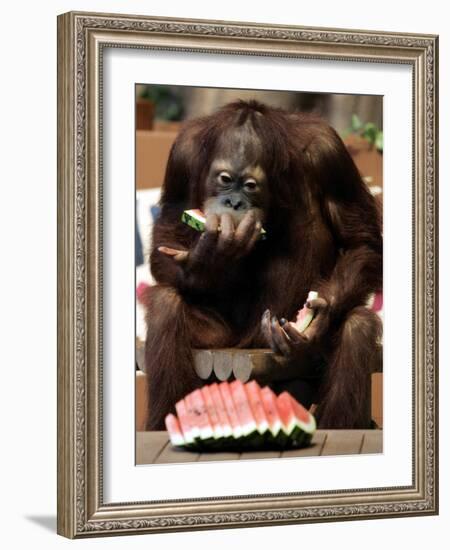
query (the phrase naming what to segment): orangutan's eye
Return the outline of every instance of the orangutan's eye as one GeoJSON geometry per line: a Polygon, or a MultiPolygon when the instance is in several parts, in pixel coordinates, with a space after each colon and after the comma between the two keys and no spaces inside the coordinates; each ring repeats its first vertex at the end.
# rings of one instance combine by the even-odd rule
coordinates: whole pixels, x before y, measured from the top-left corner
{"type": "Polygon", "coordinates": [[[223,183],[231,183],[232,179],[231,175],[227,172],[223,171],[219,174],[220,181],[223,183]]]}
{"type": "Polygon", "coordinates": [[[256,181],[253,179],[247,179],[244,184],[245,189],[247,190],[251,190],[251,191],[256,189],[257,185],[256,181]]]}

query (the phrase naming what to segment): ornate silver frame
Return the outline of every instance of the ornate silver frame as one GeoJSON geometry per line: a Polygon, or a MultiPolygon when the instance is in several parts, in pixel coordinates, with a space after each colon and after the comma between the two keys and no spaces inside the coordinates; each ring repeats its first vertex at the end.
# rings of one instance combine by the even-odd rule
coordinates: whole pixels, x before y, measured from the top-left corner
{"type": "Polygon", "coordinates": [[[438,438],[437,255],[437,178],[438,36],[297,27],[275,25],[71,12],[58,17],[58,515],[57,532],[71,538],[106,535],[236,527],[433,514],[438,514],[438,438]],[[413,346],[413,484],[409,486],[294,494],[268,495],[157,502],[104,504],[102,497],[102,322],[101,117],[100,90],[102,75],[102,49],[106,46],[208,52],[410,64],[413,69],[413,125],[414,129],[413,174],[414,339],[413,346]]]}

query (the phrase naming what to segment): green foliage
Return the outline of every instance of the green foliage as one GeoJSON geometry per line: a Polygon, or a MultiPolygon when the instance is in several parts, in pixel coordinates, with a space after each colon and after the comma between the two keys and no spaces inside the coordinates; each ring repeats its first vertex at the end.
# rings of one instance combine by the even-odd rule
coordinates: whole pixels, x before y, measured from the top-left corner
{"type": "Polygon", "coordinates": [[[354,114],[353,113],[351,120],[351,129],[353,132],[357,132],[360,131],[363,126],[363,125],[358,115],[354,114]]]}
{"type": "Polygon", "coordinates": [[[179,93],[173,88],[169,86],[157,85],[147,85],[141,95],[142,99],[147,99],[153,102],[155,106],[155,116],[157,119],[171,121],[178,121],[182,119],[184,113],[183,100],[179,93]]]}
{"type": "Polygon", "coordinates": [[[379,131],[375,139],[375,146],[379,151],[383,151],[383,132],[379,131]]]}
{"type": "Polygon", "coordinates": [[[371,122],[363,123],[357,114],[353,114],[351,118],[351,126],[346,130],[345,135],[347,135],[351,133],[359,135],[365,139],[373,146],[375,146],[378,151],[383,152],[383,132],[377,128],[375,124],[371,122]]]}

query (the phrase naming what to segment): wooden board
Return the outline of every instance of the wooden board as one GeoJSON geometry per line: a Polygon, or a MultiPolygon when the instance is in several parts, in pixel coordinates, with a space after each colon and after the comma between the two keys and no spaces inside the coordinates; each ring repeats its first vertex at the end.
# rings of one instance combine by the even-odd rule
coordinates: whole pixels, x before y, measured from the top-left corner
{"type": "Polygon", "coordinates": [[[364,434],[364,438],[361,449],[361,454],[370,454],[379,453],[383,452],[383,434],[382,430],[367,430],[364,434]]]}
{"type": "Polygon", "coordinates": [[[202,462],[208,461],[233,460],[239,460],[241,455],[237,452],[224,452],[222,453],[219,452],[215,453],[201,453],[197,461],[202,462]]]}
{"type": "Polygon", "coordinates": [[[362,446],[364,434],[364,430],[329,430],[321,453],[322,456],[328,456],[360,454],[362,446]]]}
{"type": "Polygon", "coordinates": [[[264,458],[287,458],[361,454],[382,453],[382,430],[318,430],[314,435],[310,446],[305,448],[280,451],[269,450],[265,451],[229,452],[217,452],[199,453],[173,448],[168,439],[168,435],[166,431],[144,432],[137,432],[136,441],[136,464],[143,464],[181,463],[196,462],[234,460],[250,460],[264,458]]]}
{"type": "Polygon", "coordinates": [[[312,438],[311,445],[307,447],[299,449],[295,449],[283,451],[281,455],[282,458],[293,457],[316,456],[320,456],[322,452],[325,443],[326,437],[326,432],[321,431],[317,431],[312,438]]]}
{"type": "Polygon", "coordinates": [[[273,451],[268,450],[266,451],[262,450],[264,451],[253,451],[245,452],[241,453],[240,458],[240,460],[249,460],[263,458],[278,458],[281,456],[281,452],[273,450],[273,451]]]}
{"type": "Polygon", "coordinates": [[[136,464],[145,464],[154,463],[156,459],[162,450],[168,443],[168,437],[167,432],[163,431],[145,432],[137,432],[136,443],[136,464]]]}
{"type": "Polygon", "coordinates": [[[174,463],[195,462],[199,459],[199,454],[195,452],[190,452],[179,449],[172,446],[168,440],[165,445],[157,456],[153,463],[174,463]]]}

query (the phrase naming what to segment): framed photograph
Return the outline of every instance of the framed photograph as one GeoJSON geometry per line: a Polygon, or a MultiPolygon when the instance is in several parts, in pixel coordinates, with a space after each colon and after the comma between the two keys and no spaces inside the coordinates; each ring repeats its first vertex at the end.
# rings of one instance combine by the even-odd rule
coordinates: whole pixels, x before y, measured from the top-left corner
{"type": "Polygon", "coordinates": [[[420,515],[438,514],[437,255],[437,160],[438,36],[229,22],[71,12],[58,16],[58,533],[69,538],[420,515]]]}

